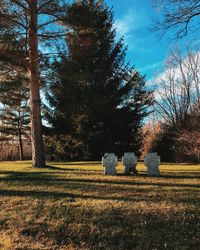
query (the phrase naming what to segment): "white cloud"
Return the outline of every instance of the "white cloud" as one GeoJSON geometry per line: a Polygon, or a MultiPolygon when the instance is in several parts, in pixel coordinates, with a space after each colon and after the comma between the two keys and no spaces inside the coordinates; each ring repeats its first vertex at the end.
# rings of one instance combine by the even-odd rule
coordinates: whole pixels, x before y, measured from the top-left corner
{"type": "Polygon", "coordinates": [[[150,64],[144,67],[140,68],[139,67],[139,71],[145,71],[153,69],[157,69],[155,68],[160,69],[160,66],[164,63],[162,62],[155,62],[157,63],[150,64]]]}
{"type": "Polygon", "coordinates": [[[117,35],[121,37],[122,36],[124,36],[126,38],[128,35],[129,37],[132,30],[133,32],[133,28],[136,21],[136,16],[135,16],[133,11],[131,10],[133,9],[129,9],[127,13],[123,16],[122,17],[122,18],[116,20],[114,24],[114,28],[116,28],[117,34],[117,35]]]}
{"type": "Polygon", "coordinates": [[[139,29],[144,28],[146,27],[146,23],[144,20],[145,13],[144,10],[139,9],[138,8],[136,13],[136,9],[132,7],[130,7],[127,11],[122,17],[117,19],[114,24],[114,28],[116,29],[117,34],[117,38],[119,38],[123,36],[124,38],[125,45],[128,45],[129,49],[135,49],[141,52],[147,52],[148,49],[145,48],[145,49],[140,46],[139,45],[139,41],[140,39],[137,34],[136,34],[139,29]]]}

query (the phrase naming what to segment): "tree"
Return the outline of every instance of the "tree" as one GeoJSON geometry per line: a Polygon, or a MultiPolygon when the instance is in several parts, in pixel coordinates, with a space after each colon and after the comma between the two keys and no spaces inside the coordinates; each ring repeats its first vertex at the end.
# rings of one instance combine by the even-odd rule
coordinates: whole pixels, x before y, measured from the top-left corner
{"type": "Polygon", "coordinates": [[[200,11],[200,1],[198,0],[152,0],[154,6],[158,11],[160,18],[157,18],[154,29],[153,30],[157,31],[161,31],[164,35],[167,31],[171,30],[175,30],[175,37],[179,39],[190,34],[194,34],[194,33],[198,32],[199,21],[200,11]]]}
{"type": "Polygon", "coordinates": [[[22,67],[29,71],[30,95],[31,121],[31,135],[32,153],[33,167],[45,167],[45,159],[43,147],[41,120],[40,95],[40,86],[39,61],[40,59],[38,51],[38,42],[46,38],[50,39],[52,38],[56,39],[56,37],[61,36],[61,31],[59,28],[58,24],[61,19],[61,14],[64,9],[64,4],[58,0],[17,0],[13,1],[9,0],[0,0],[0,25],[1,29],[0,44],[1,48],[0,57],[1,62],[6,62],[13,65],[22,67]],[[25,49],[25,53],[20,53],[20,55],[15,55],[15,47],[9,46],[6,41],[8,36],[13,38],[9,40],[21,44],[25,49]],[[56,32],[52,32],[52,25],[55,24],[54,31],[56,32]]]}
{"type": "Polygon", "coordinates": [[[199,75],[200,67],[200,56],[198,51],[192,51],[188,49],[186,57],[183,57],[180,50],[178,49],[172,51],[168,58],[166,62],[166,69],[164,73],[160,75],[155,79],[155,83],[157,86],[156,94],[157,98],[157,105],[156,109],[159,114],[164,120],[165,124],[172,127],[178,127],[183,126],[187,123],[188,117],[195,105],[199,110],[200,96],[200,80],[199,82],[200,74],[199,75]]]}
{"type": "Polygon", "coordinates": [[[16,76],[13,71],[9,75],[5,81],[1,81],[0,88],[0,101],[1,105],[0,114],[0,119],[1,123],[0,128],[1,135],[0,139],[5,141],[9,141],[15,137],[17,138],[19,146],[19,159],[22,160],[24,159],[23,146],[23,141],[29,137],[30,112],[29,103],[29,96],[28,79],[18,73],[16,76]]]}
{"type": "Polygon", "coordinates": [[[161,129],[154,139],[150,151],[155,150],[161,155],[163,161],[195,162],[200,160],[200,143],[198,139],[200,135],[200,129],[199,125],[200,119],[200,83],[199,79],[200,75],[200,62],[199,51],[192,51],[188,49],[186,56],[183,56],[179,50],[172,51],[166,63],[166,69],[164,73],[159,75],[154,82],[157,84],[156,99],[156,110],[158,115],[161,119],[161,129]]]}
{"type": "MultiPolygon", "coordinates": [[[[68,51],[67,55],[64,55],[62,61],[54,64],[57,79],[49,86],[47,97],[51,110],[48,120],[58,135],[66,135],[70,146],[76,140],[76,146],[70,149],[81,159],[99,159],[106,152],[115,152],[121,155],[125,151],[135,150],[140,148],[141,129],[142,120],[148,114],[147,109],[151,103],[151,93],[146,90],[144,78],[125,62],[126,50],[123,43],[123,39],[116,41],[116,33],[113,27],[113,12],[101,1],[91,1],[84,0],[77,1],[69,6],[67,10],[67,15],[64,23],[70,30],[67,35],[66,40],[68,51]]],[[[66,143],[62,143],[66,148],[66,143]]]]}

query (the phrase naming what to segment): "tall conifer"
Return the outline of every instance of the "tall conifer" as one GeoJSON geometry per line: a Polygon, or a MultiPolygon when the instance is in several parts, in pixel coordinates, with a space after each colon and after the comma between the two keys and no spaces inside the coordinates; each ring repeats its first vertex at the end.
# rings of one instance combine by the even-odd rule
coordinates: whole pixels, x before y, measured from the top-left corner
{"type": "Polygon", "coordinates": [[[79,159],[99,159],[102,154],[106,152],[114,152],[121,154],[125,151],[132,151],[141,144],[137,140],[142,120],[147,113],[146,109],[151,100],[145,87],[145,80],[128,65],[125,60],[126,50],[124,47],[123,38],[117,41],[116,36],[116,32],[113,26],[113,12],[101,1],[89,0],[83,0],[72,3],[68,8],[65,21],[65,25],[69,27],[69,32],[66,38],[66,42],[68,47],[68,54],[64,56],[62,61],[54,64],[57,74],[57,79],[50,86],[47,98],[52,109],[48,118],[49,123],[51,123],[57,134],[68,135],[68,140],[74,140],[77,142],[73,149],[68,149],[75,152],[79,151],[79,159]],[[80,145],[79,149],[76,145],[80,145]]]}

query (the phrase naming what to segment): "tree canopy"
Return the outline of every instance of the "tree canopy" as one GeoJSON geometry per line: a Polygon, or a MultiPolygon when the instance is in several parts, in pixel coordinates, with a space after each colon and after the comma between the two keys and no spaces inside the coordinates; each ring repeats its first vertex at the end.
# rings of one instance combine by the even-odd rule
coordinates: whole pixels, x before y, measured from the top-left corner
{"type": "Polygon", "coordinates": [[[47,116],[48,121],[53,127],[57,134],[67,135],[68,145],[75,141],[75,146],[69,146],[63,142],[71,158],[77,155],[82,159],[99,159],[106,152],[115,152],[122,155],[122,152],[135,150],[138,155],[141,147],[142,139],[141,127],[143,119],[148,113],[148,108],[152,101],[151,94],[145,87],[145,79],[132,67],[127,64],[125,59],[126,53],[126,49],[123,43],[123,39],[116,41],[116,33],[113,27],[113,13],[106,5],[97,1],[88,1],[84,0],[73,3],[67,8],[67,14],[64,23],[69,29],[66,39],[68,50],[67,54],[63,55],[63,59],[54,64],[55,69],[52,74],[57,73],[49,87],[47,97],[51,110],[47,116]]]}

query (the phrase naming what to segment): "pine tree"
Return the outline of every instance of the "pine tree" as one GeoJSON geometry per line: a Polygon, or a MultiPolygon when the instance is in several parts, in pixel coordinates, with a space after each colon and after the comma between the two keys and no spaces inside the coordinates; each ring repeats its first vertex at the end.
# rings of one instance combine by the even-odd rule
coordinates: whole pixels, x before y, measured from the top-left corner
{"type": "Polygon", "coordinates": [[[29,94],[28,79],[24,75],[18,72],[16,76],[13,71],[1,82],[0,87],[0,101],[1,105],[0,112],[0,119],[1,123],[0,128],[1,135],[0,139],[4,141],[14,140],[16,137],[19,147],[19,159],[22,160],[24,159],[23,146],[23,141],[30,137],[30,113],[29,94]]]}
{"type": "Polygon", "coordinates": [[[141,122],[146,114],[147,116],[146,108],[151,101],[151,97],[148,96],[148,92],[145,88],[145,80],[128,65],[125,60],[126,52],[126,48],[124,48],[123,39],[116,41],[116,32],[113,28],[113,12],[101,1],[91,1],[83,0],[74,2],[68,9],[65,24],[70,28],[66,40],[68,48],[68,54],[64,56],[63,60],[54,64],[57,74],[57,79],[50,86],[47,98],[52,109],[48,118],[49,123],[51,123],[57,134],[63,134],[78,142],[81,148],[73,148],[74,151],[79,150],[79,159],[98,159],[106,152],[114,152],[121,154],[125,151],[135,151],[136,143],[139,149],[138,137],[140,133],[141,122]]]}

